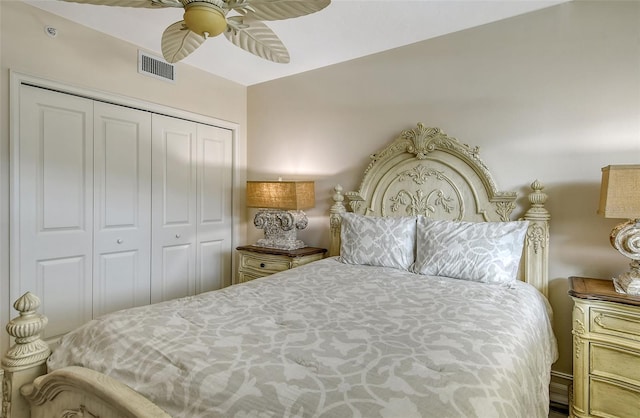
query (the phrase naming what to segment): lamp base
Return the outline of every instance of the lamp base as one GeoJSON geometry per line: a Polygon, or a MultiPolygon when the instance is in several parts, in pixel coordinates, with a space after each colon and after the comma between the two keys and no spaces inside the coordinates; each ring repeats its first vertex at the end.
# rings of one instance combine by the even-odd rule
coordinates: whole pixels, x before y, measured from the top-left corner
{"type": "Polygon", "coordinates": [[[256,246],[287,250],[292,250],[306,247],[305,243],[297,238],[297,230],[306,228],[308,224],[308,220],[304,212],[300,211],[287,211],[271,209],[260,209],[256,214],[254,220],[254,225],[258,228],[264,230],[265,237],[255,243],[256,246]]]}
{"type": "Polygon", "coordinates": [[[636,296],[640,295],[640,219],[634,219],[622,223],[615,227],[610,236],[611,245],[618,250],[623,255],[631,259],[630,270],[613,279],[614,285],[617,292],[636,296]]]}
{"type": "Polygon", "coordinates": [[[631,270],[622,274],[614,279],[613,277],[613,282],[615,289],[618,293],[624,293],[630,295],[636,296],[640,296],[640,262],[634,260],[631,264],[631,270]]]}

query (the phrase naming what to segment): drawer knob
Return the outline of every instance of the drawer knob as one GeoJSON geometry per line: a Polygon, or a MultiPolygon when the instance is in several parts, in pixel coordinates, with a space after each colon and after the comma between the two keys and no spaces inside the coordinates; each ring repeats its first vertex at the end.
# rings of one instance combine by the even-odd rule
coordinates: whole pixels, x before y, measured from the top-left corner
{"type": "Polygon", "coordinates": [[[263,268],[265,268],[266,264],[265,266],[265,263],[260,263],[260,267],[263,268]]]}
{"type": "Polygon", "coordinates": [[[123,240],[122,239],[118,239],[116,240],[117,244],[122,244],[123,242],[123,240]]]}

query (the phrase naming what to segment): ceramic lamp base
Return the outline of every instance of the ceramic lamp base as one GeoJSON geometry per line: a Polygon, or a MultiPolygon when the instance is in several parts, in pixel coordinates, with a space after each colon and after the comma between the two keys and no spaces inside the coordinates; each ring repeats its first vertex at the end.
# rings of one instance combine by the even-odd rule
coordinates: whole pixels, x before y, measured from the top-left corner
{"type": "Polygon", "coordinates": [[[631,263],[631,270],[622,274],[619,276],[613,279],[614,286],[617,292],[631,295],[636,296],[640,296],[640,262],[635,261],[631,263]]]}
{"type": "Polygon", "coordinates": [[[308,220],[304,212],[300,211],[288,211],[269,209],[261,209],[257,213],[254,219],[254,225],[258,228],[264,230],[265,237],[259,240],[254,244],[257,246],[287,250],[292,250],[306,247],[305,243],[297,238],[297,231],[306,228],[308,220]]]}
{"type": "Polygon", "coordinates": [[[631,259],[630,270],[626,272],[614,279],[614,285],[617,292],[632,295],[640,295],[640,219],[633,219],[622,223],[615,227],[610,236],[610,241],[613,247],[617,249],[621,254],[631,259]]]}

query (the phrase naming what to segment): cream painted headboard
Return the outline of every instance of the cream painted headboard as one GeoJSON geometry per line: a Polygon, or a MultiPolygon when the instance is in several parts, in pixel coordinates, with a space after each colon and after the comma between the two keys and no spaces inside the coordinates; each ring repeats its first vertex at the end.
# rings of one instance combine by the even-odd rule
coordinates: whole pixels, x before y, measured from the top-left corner
{"type": "MultiPolygon", "coordinates": [[[[387,146],[370,157],[371,161],[365,171],[359,190],[343,193],[341,185],[335,187],[334,203],[330,213],[331,239],[329,255],[338,255],[340,250],[340,239],[341,213],[348,211],[371,216],[398,216],[421,215],[434,219],[459,220],[478,222],[509,221],[516,206],[517,193],[499,191],[488,169],[479,156],[479,147],[472,148],[447,135],[438,128],[428,128],[419,122],[415,129],[405,130],[387,146]]],[[[548,273],[549,213],[544,206],[547,196],[542,191],[543,187],[537,180],[531,184],[532,191],[529,195],[530,207],[522,218],[530,222],[520,269],[520,278],[536,287],[547,297],[548,273]]]]}

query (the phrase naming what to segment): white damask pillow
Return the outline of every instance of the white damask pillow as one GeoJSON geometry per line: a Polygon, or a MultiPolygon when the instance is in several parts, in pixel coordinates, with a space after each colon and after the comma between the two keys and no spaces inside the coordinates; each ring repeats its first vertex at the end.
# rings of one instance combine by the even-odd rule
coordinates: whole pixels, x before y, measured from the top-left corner
{"type": "Polygon", "coordinates": [[[526,232],[528,227],[528,221],[500,222],[477,222],[432,221],[421,217],[417,223],[416,261],[413,267],[415,273],[426,275],[441,276],[488,283],[508,283],[516,280],[526,232]]]}
{"type": "Polygon", "coordinates": [[[341,250],[340,261],[347,264],[354,264],[390,267],[408,270],[414,262],[417,217],[376,217],[360,215],[352,213],[343,213],[342,217],[341,232],[341,250]]]}

